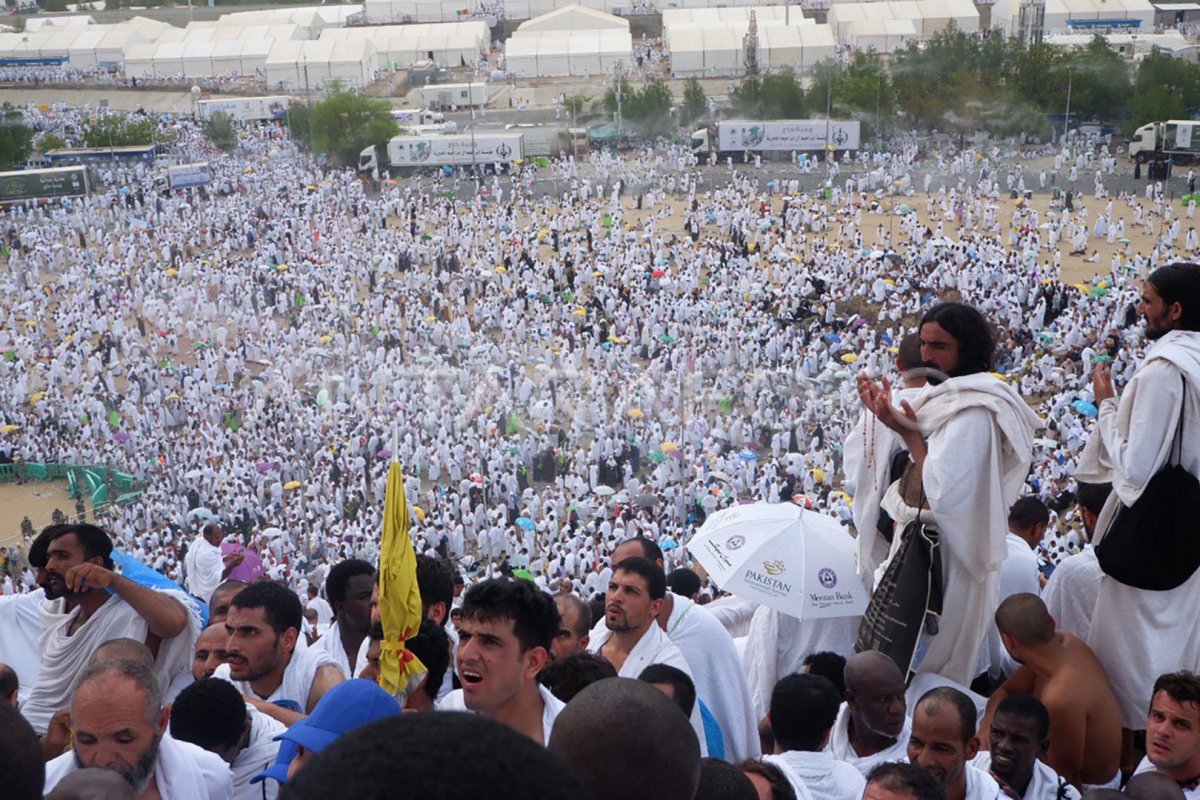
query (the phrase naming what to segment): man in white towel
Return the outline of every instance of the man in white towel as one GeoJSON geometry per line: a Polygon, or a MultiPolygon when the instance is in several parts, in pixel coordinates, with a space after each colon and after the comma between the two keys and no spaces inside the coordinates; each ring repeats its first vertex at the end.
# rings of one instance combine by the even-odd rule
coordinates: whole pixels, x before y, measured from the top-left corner
{"type": "MultiPolygon", "coordinates": [[[[722,732],[726,755],[734,761],[757,757],[761,750],[757,730],[758,720],[753,705],[745,669],[732,638],[724,627],[708,609],[682,596],[667,591],[655,619],[687,662],[696,687],[697,695],[715,719],[722,732]]],[[[613,552],[613,565],[631,556],[644,557],[665,570],[663,552],[655,542],[643,537],[637,537],[621,543],[613,552]]],[[[594,631],[602,630],[605,623],[599,622],[594,631]]]]}
{"type": "Polygon", "coordinates": [[[227,662],[216,669],[215,677],[232,681],[252,706],[286,725],[291,725],[309,713],[328,690],[346,678],[330,654],[315,648],[305,647],[300,632],[302,608],[298,595],[286,588],[272,582],[257,582],[245,588],[233,598],[225,624],[228,639],[226,645],[227,662]]]}
{"type": "Polygon", "coordinates": [[[275,762],[280,746],[275,737],[287,730],[286,726],[249,706],[229,682],[213,678],[202,678],[184,689],[171,707],[170,732],[175,739],[194,744],[216,755],[228,764],[233,773],[234,800],[274,800],[278,793],[278,783],[268,780],[261,787],[251,783],[252,779],[275,762]]]}
{"type": "Polygon", "coordinates": [[[1046,707],[1036,698],[1026,693],[1007,696],[997,707],[990,723],[990,747],[981,750],[971,764],[979,769],[988,772],[1000,783],[1006,794],[1020,800],[1079,800],[1080,792],[1040,758],[1048,749],[1050,741],[1051,719],[1046,707]]]}
{"type": "Polygon", "coordinates": [[[41,667],[38,679],[21,711],[38,733],[45,734],[52,716],[68,705],[73,685],[95,649],[108,640],[125,638],[144,642],[155,659],[155,674],[160,686],[167,686],[176,675],[187,670],[192,654],[192,645],[200,630],[199,619],[186,602],[186,595],[147,588],[114,572],[112,540],[104,530],[84,523],[48,527],[39,538],[46,545],[45,582],[43,586],[47,600],[64,599],[67,613],[45,613],[40,639],[41,667]]]}
{"type": "Polygon", "coordinates": [[[851,656],[844,668],[845,698],[832,728],[827,748],[835,758],[856,768],[866,777],[877,764],[905,759],[911,726],[907,714],[904,676],[893,660],[878,651],[867,651],[851,656]]]}
{"type": "MultiPolygon", "coordinates": [[[[913,462],[885,494],[881,505],[896,523],[891,560],[906,544],[908,557],[916,557],[924,539],[907,525],[919,521],[936,532],[942,580],[940,608],[930,601],[927,614],[888,606],[875,616],[884,621],[873,637],[882,644],[895,641],[897,630],[883,630],[890,613],[918,613],[918,617],[902,619],[906,641],[892,656],[903,669],[935,673],[967,686],[981,671],[980,650],[998,601],[1000,568],[1007,555],[1007,511],[1019,494],[1031,467],[1034,431],[1042,424],[1012,385],[992,375],[996,340],[990,324],[976,308],[949,301],[928,309],[919,328],[922,358],[929,370],[928,385],[919,395],[895,408],[888,380],[878,385],[864,373],[858,378],[859,397],[880,424],[899,435],[913,462]],[[922,629],[924,651],[917,664],[910,646],[922,629]]],[[[928,575],[910,572],[904,589],[915,590],[937,574],[931,566],[928,575]]]]}
{"type": "Polygon", "coordinates": [[[918,700],[913,714],[911,735],[908,746],[908,760],[926,770],[945,790],[947,800],[1000,800],[1002,793],[999,785],[988,773],[970,765],[979,750],[979,741],[976,737],[976,707],[969,697],[959,690],[949,687],[939,687],[929,691],[918,700]]]}
{"type": "Polygon", "coordinates": [[[226,535],[218,524],[210,522],[204,526],[200,534],[193,539],[184,560],[187,577],[187,588],[190,593],[207,604],[213,593],[222,582],[227,579],[232,571],[245,560],[241,552],[223,555],[219,546],[226,535]]]}
{"type": "Polygon", "coordinates": [[[864,776],[854,767],[835,758],[825,747],[838,711],[839,699],[836,687],[826,678],[809,674],[792,674],[781,679],[772,693],[769,717],[776,753],[762,757],[764,761],[779,766],[792,783],[798,796],[802,796],[801,787],[807,790],[813,800],[861,800],[866,782],[864,776]]]}
{"type": "MultiPolygon", "coordinates": [[[[1096,524],[1099,548],[1120,505],[1134,506],[1154,476],[1169,462],[1178,461],[1192,476],[1200,474],[1200,267],[1190,264],[1173,264],[1156,269],[1146,280],[1138,310],[1145,321],[1145,337],[1154,342],[1119,398],[1115,394],[1111,373],[1100,363],[1092,376],[1098,415],[1096,426],[1081,455],[1077,475],[1083,480],[1112,483],[1114,489],[1096,524]],[[1180,424],[1183,436],[1176,459],[1172,453],[1180,424]]],[[[1121,707],[1122,726],[1133,731],[1144,727],[1156,676],[1182,669],[1194,669],[1200,662],[1200,573],[1198,569],[1177,588],[1152,592],[1123,584],[1106,575],[1100,585],[1087,642],[1104,666],[1121,707]]]]}
{"type": "Polygon", "coordinates": [[[153,671],[137,661],[120,659],[101,662],[84,670],[71,701],[71,727],[74,738],[74,749],[46,763],[45,791],[49,793],[64,778],[79,769],[97,767],[120,774],[131,786],[137,800],[160,798],[164,800],[232,800],[232,772],[220,758],[196,746],[165,735],[169,712],[161,703],[161,696],[153,671]]]}

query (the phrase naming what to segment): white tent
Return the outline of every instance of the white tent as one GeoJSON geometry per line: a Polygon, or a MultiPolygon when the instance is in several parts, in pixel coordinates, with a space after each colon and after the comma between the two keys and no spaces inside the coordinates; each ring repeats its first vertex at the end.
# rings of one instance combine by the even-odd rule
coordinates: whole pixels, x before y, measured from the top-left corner
{"type": "Polygon", "coordinates": [[[162,42],[155,45],[152,64],[153,74],[157,77],[171,77],[184,74],[183,66],[184,42],[162,42]]]}
{"type": "Polygon", "coordinates": [[[368,24],[378,25],[384,24],[427,23],[454,22],[464,21],[467,16],[461,12],[478,7],[478,3],[471,0],[367,0],[364,7],[365,18],[368,24]]]}
{"type": "MultiPolygon", "coordinates": [[[[856,23],[862,22],[868,19],[866,3],[851,2],[849,3],[834,3],[830,8],[827,14],[827,22],[834,30],[836,38],[840,41],[846,41],[850,33],[851,27],[856,23]]],[[[876,7],[872,16],[876,19],[882,18],[887,19],[891,18],[886,8],[886,3],[870,3],[876,7]]]]}
{"type": "Polygon", "coordinates": [[[361,87],[370,83],[378,66],[378,58],[374,47],[367,40],[290,41],[276,42],[265,60],[266,79],[270,88],[298,89],[307,86],[318,88],[335,81],[350,87],[361,87]]]}
{"type": "Polygon", "coordinates": [[[217,74],[214,70],[213,63],[214,42],[205,40],[198,41],[186,41],[182,43],[181,66],[182,74],[188,77],[211,77],[217,74]]]}
{"type": "Polygon", "coordinates": [[[632,38],[627,30],[605,29],[560,32],[556,35],[548,31],[516,32],[506,43],[506,69],[518,77],[598,75],[612,70],[617,63],[629,65],[632,49],[632,38]]]}
{"type": "Polygon", "coordinates": [[[71,66],[80,69],[88,69],[96,67],[99,62],[97,56],[97,47],[111,26],[91,26],[79,29],[79,33],[68,48],[68,58],[71,66]]]}
{"type": "Polygon", "coordinates": [[[605,13],[577,4],[564,7],[523,23],[518,27],[517,32],[523,35],[534,31],[543,31],[620,30],[629,31],[630,25],[629,21],[613,15],[605,13]]]}
{"type": "Polygon", "coordinates": [[[512,37],[507,42],[505,48],[505,67],[506,71],[520,78],[526,78],[535,77],[539,74],[537,60],[539,41],[537,37],[528,37],[524,38],[512,37]]]}
{"type": "Polygon", "coordinates": [[[920,39],[914,21],[907,19],[902,20],[888,19],[869,19],[851,23],[848,39],[859,50],[874,50],[881,53],[891,53],[904,47],[908,41],[920,39]]]}
{"type": "Polygon", "coordinates": [[[145,78],[154,77],[154,56],[158,45],[152,44],[135,44],[128,47],[124,54],[124,71],[127,78],[145,78]]]}
{"type": "Polygon", "coordinates": [[[96,21],[89,15],[73,15],[68,16],[42,17],[27,19],[25,25],[25,32],[30,33],[40,32],[46,29],[71,27],[76,28],[94,25],[96,21]]]}
{"type": "Polygon", "coordinates": [[[153,37],[140,32],[136,27],[122,23],[111,27],[95,46],[95,57],[98,63],[111,64],[121,64],[129,48],[139,44],[149,44],[154,41],[153,37]]]}
{"type": "Polygon", "coordinates": [[[802,61],[796,66],[803,70],[807,70],[824,61],[836,58],[836,38],[831,27],[827,25],[805,25],[798,28],[800,33],[802,48],[802,61]]]}

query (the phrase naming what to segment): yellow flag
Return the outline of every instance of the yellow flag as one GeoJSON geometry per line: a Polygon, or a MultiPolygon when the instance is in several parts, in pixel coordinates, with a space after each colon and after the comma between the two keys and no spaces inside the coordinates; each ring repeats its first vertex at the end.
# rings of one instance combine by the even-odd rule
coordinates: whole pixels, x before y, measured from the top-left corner
{"type": "Polygon", "coordinates": [[[422,605],[416,577],[416,556],[409,532],[410,520],[402,473],[398,463],[392,462],[388,473],[379,566],[379,603],[384,633],[381,655],[379,683],[385,691],[394,694],[402,690],[406,693],[417,686],[427,672],[426,668],[406,646],[407,641],[417,635],[422,619],[422,605]]]}

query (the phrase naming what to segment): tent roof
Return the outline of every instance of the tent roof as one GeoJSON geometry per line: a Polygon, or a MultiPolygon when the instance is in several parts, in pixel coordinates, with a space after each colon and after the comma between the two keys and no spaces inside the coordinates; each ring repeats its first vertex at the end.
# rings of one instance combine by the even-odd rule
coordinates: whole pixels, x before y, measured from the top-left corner
{"type": "Polygon", "coordinates": [[[629,30],[630,24],[628,20],[579,5],[572,4],[522,23],[515,33],[520,34],[531,31],[578,30],[595,30],[604,29],[629,30]]]}

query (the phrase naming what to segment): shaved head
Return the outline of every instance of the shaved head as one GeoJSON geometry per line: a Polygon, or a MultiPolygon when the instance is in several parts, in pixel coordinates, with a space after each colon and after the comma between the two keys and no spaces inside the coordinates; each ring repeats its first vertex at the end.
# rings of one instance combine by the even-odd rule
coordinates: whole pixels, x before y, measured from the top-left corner
{"type": "Polygon", "coordinates": [[[77,770],[61,780],[50,793],[45,796],[47,800],[134,800],[135,796],[132,788],[120,774],[106,769],[91,767],[77,770]]]}
{"type": "Polygon", "coordinates": [[[1042,645],[1052,641],[1055,635],[1055,624],[1040,596],[1029,593],[1018,593],[1007,598],[1001,603],[995,614],[995,621],[1000,631],[1010,636],[1021,645],[1034,646],[1042,645]]]}
{"type": "Polygon", "coordinates": [[[879,651],[871,650],[853,655],[845,664],[843,675],[845,688],[849,692],[858,692],[873,685],[886,682],[903,682],[904,677],[894,660],[879,651]]]}
{"type": "Polygon", "coordinates": [[[1178,783],[1172,778],[1165,774],[1153,770],[1137,774],[1130,778],[1125,787],[1124,793],[1136,800],[1184,800],[1185,793],[1178,783]]]}
{"type": "Polygon", "coordinates": [[[137,662],[153,670],[155,663],[155,658],[147,646],[142,642],[128,638],[120,638],[105,642],[96,648],[88,662],[90,666],[113,660],[121,660],[137,662]]]}
{"type": "Polygon", "coordinates": [[[634,796],[654,797],[658,800],[691,800],[695,797],[700,775],[700,754],[698,740],[686,716],[663,692],[647,683],[631,679],[609,678],[591,684],[571,700],[556,719],[548,745],[550,752],[562,759],[593,791],[597,800],[614,800],[634,796]]]}

